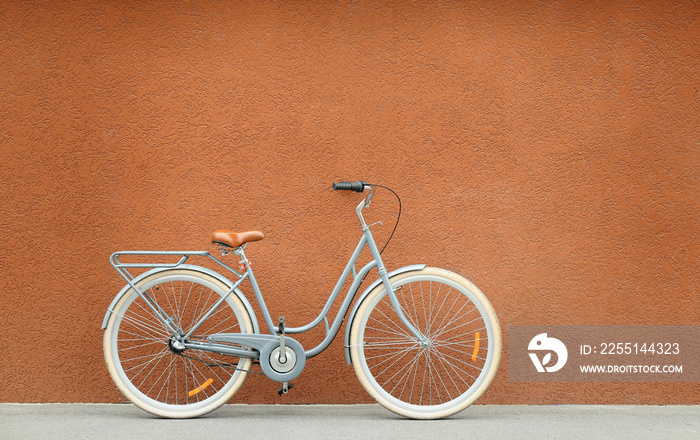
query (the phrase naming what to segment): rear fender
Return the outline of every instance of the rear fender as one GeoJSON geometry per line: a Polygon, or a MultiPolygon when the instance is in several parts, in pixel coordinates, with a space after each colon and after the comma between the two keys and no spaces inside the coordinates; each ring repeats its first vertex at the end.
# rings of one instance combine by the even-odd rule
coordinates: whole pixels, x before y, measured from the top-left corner
{"type": "MultiPolygon", "coordinates": [[[[215,271],[199,266],[183,264],[176,267],[179,269],[191,270],[212,276],[229,288],[234,287],[232,282],[215,271]]],[[[237,287],[233,292],[241,301],[252,320],[254,333],[260,334],[259,325],[255,313],[250,303],[242,292],[237,287]]],[[[105,330],[112,311],[118,302],[131,288],[127,283],[121,290],[112,301],[104,317],[101,329],[105,330]]],[[[160,272],[168,270],[172,270],[172,268],[154,268],[136,277],[131,283],[136,284],[147,277],[160,272]]]]}

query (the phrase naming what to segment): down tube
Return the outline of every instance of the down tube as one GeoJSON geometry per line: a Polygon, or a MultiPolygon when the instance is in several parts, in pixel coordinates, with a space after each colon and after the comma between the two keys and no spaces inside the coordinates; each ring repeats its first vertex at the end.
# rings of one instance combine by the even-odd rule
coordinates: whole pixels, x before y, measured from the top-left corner
{"type": "MultiPolygon", "coordinates": [[[[326,349],[334,339],[342,323],[346,316],[348,310],[360,285],[369,271],[378,265],[375,259],[373,261],[364,266],[357,274],[352,283],[340,308],[331,328],[327,333],[323,341],[316,347],[308,351],[304,351],[307,359],[317,355],[326,349]]],[[[350,264],[354,264],[355,260],[351,260],[350,264]]],[[[343,282],[347,277],[342,278],[343,282]]]]}
{"type": "MultiPolygon", "coordinates": [[[[330,310],[353,267],[366,243],[366,237],[363,236],[357,246],[324,307],[318,317],[310,323],[300,327],[285,327],[285,334],[296,334],[303,333],[312,329],[322,322],[330,310]]],[[[271,335],[279,334],[279,329],[273,322],[265,301],[256,279],[252,272],[252,267],[248,267],[246,274],[248,275],[250,283],[259,305],[271,335]]],[[[347,311],[345,309],[345,313],[339,314],[333,324],[333,328],[339,327],[338,318],[342,323],[342,319],[347,311]]],[[[324,349],[323,345],[326,341],[324,340],[320,346],[309,351],[315,355],[319,353],[324,349]],[[323,348],[317,351],[319,347],[323,348]]],[[[376,265],[376,260],[368,264],[369,268],[364,273],[376,265]]],[[[351,288],[347,294],[353,293],[351,288]]],[[[347,297],[344,303],[348,301],[347,297]]]]}
{"type": "Polygon", "coordinates": [[[314,321],[301,327],[286,327],[286,333],[293,334],[303,333],[312,329],[322,322],[329,312],[339,293],[348,277],[360,254],[366,243],[365,237],[362,237],[346,266],[321,312],[314,321]]]}

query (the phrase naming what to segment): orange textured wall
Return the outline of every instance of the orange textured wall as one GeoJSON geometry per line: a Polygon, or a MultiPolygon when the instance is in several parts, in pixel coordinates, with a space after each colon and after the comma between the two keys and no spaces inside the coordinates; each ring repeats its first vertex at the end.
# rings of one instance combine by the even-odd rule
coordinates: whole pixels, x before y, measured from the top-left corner
{"type": "MultiPolygon", "coordinates": [[[[700,9],[697,2],[646,1],[638,2],[436,2],[162,2],[140,1],[66,2],[48,1],[4,1],[0,6],[0,294],[0,402],[114,402],[123,399],[109,379],[102,356],[100,323],[108,304],[123,284],[107,262],[111,252],[128,249],[209,249],[208,236],[216,228],[261,229],[267,238],[247,248],[274,317],[285,313],[288,325],[299,326],[315,317],[359,236],[353,211],[358,196],[330,192],[332,180],[361,179],[391,186],[402,196],[405,212],[398,232],[385,254],[389,269],[420,262],[461,272],[487,293],[500,317],[506,339],[507,324],[699,324],[700,140],[700,9]]],[[[499,375],[479,403],[700,403],[698,384],[509,384],[506,345],[499,375]]],[[[235,402],[353,403],[369,401],[345,361],[340,337],[329,350],[310,361],[291,394],[279,399],[276,384],[254,375],[235,402]]],[[[397,211],[392,197],[379,193],[367,219],[383,221],[377,241],[385,242],[397,211]]],[[[301,340],[309,345],[323,336],[317,332],[301,340]]]]}

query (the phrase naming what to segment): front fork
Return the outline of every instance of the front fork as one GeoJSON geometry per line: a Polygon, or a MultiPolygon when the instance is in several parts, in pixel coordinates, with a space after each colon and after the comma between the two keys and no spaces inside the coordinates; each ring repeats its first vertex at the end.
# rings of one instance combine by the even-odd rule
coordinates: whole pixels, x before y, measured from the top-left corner
{"type": "Polygon", "coordinates": [[[370,191],[370,195],[357,206],[356,211],[361,223],[363,234],[372,255],[377,264],[379,276],[386,290],[393,308],[400,320],[405,326],[416,338],[421,345],[427,344],[427,339],[409,320],[405,315],[394,290],[391,285],[387,270],[384,266],[381,258],[381,254],[377,247],[370,230],[370,228],[366,223],[362,215],[362,208],[369,206],[372,194],[370,191]]]}
{"type": "Polygon", "coordinates": [[[412,324],[405,315],[394,290],[391,285],[389,278],[388,278],[386,269],[383,266],[378,269],[379,271],[380,277],[384,285],[393,308],[401,321],[411,333],[415,336],[417,340],[423,347],[427,342],[427,337],[414,326],[412,324]]]}

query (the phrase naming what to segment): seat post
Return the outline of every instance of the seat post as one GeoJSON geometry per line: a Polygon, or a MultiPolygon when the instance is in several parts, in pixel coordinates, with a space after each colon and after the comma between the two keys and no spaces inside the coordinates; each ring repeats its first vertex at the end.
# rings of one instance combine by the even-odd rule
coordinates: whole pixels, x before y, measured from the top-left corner
{"type": "Polygon", "coordinates": [[[246,271],[247,269],[250,265],[250,263],[246,256],[245,257],[244,249],[246,246],[246,244],[243,245],[238,247],[233,250],[234,254],[240,257],[240,265],[239,267],[241,271],[246,271]]]}

